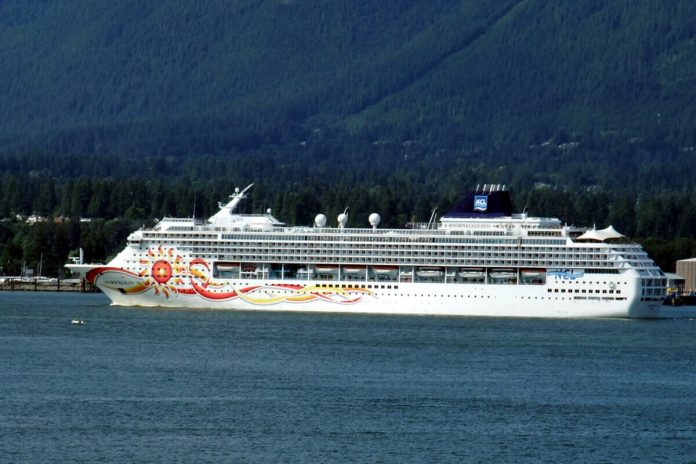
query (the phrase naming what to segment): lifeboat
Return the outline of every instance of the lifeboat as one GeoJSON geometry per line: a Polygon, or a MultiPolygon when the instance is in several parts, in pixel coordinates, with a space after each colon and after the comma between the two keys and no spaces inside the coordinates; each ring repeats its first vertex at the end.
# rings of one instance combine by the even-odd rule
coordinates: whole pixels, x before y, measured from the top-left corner
{"type": "Polygon", "coordinates": [[[457,272],[458,276],[464,279],[483,279],[485,276],[485,271],[481,268],[462,268],[457,272]]]}
{"type": "Polygon", "coordinates": [[[514,269],[492,269],[489,274],[489,278],[496,280],[511,280],[516,278],[516,273],[514,269]]]}
{"type": "Polygon", "coordinates": [[[542,269],[521,269],[520,272],[521,277],[526,278],[540,278],[545,276],[546,275],[546,271],[542,269]]]}
{"type": "Polygon", "coordinates": [[[315,269],[317,272],[324,273],[329,273],[337,271],[338,266],[336,265],[331,265],[322,264],[318,265],[315,265],[315,269]]]}
{"type": "Polygon", "coordinates": [[[218,270],[222,272],[232,271],[236,271],[239,270],[239,263],[223,262],[217,262],[215,265],[218,270]]]}
{"type": "Polygon", "coordinates": [[[416,273],[419,277],[434,278],[443,277],[443,272],[442,268],[436,267],[422,267],[417,270],[416,273]]]}
{"type": "Polygon", "coordinates": [[[373,272],[378,275],[395,275],[398,271],[398,267],[394,266],[374,266],[373,268],[373,272]]]}
{"type": "Polygon", "coordinates": [[[365,272],[365,267],[353,266],[347,266],[343,267],[343,272],[347,274],[360,274],[365,272]]]}

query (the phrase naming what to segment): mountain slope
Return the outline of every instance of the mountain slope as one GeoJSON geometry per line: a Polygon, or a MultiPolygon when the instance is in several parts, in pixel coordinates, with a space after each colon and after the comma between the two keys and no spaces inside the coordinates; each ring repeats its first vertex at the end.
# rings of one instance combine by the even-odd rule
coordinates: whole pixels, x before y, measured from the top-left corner
{"type": "Polygon", "coordinates": [[[554,137],[560,141],[600,138],[607,133],[619,133],[622,138],[657,137],[681,146],[695,143],[693,77],[696,73],[696,3],[641,0],[627,4],[586,0],[552,3],[535,0],[447,0],[394,2],[293,0],[185,1],[9,0],[0,5],[0,138],[5,149],[120,153],[141,152],[188,153],[242,150],[267,144],[298,144],[313,128],[347,131],[364,140],[414,140],[442,147],[501,143],[525,145],[554,137]]]}
{"type": "Polygon", "coordinates": [[[695,116],[696,94],[693,89],[696,58],[696,4],[687,2],[666,3],[643,1],[627,3],[585,1],[553,3],[531,0],[520,4],[474,43],[453,55],[439,67],[399,94],[393,95],[354,118],[353,124],[374,127],[387,124],[390,130],[419,134],[419,128],[441,124],[452,131],[487,141],[532,140],[542,141],[558,132],[588,136],[604,131],[621,131],[626,138],[653,135],[660,130],[675,141],[692,144],[694,140],[692,125],[695,116]]]}

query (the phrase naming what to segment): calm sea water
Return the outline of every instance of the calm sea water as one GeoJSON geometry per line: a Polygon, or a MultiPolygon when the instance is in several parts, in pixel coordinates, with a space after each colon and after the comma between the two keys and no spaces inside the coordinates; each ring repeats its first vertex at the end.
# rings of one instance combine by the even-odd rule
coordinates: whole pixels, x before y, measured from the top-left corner
{"type": "Polygon", "coordinates": [[[548,320],[340,315],[160,310],[110,307],[103,295],[12,293],[0,293],[0,462],[32,463],[57,462],[416,462],[696,462],[696,321],[548,320]],[[84,325],[71,325],[71,319],[84,319],[84,325]]]}

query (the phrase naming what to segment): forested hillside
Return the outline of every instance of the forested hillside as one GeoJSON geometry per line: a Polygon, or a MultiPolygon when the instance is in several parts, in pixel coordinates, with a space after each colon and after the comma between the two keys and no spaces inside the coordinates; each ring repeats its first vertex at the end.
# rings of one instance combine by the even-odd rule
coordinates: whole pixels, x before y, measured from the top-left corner
{"type": "Polygon", "coordinates": [[[517,209],[557,217],[579,225],[613,225],[644,243],[664,268],[672,268],[674,259],[696,255],[696,203],[696,3],[641,0],[631,2],[512,0],[353,1],[281,0],[159,0],[7,0],[0,3],[0,214],[0,265],[6,273],[17,273],[23,263],[35,267],[42,255],[47,271],[56,274],[71,251],[83,246],[89,260],[103,260],[121,247],[129,229],[166,215],[206,215],[237,186],[257,183],[245,208],[256,213],[271,206],[278,217],[292,224],[308,223],[318,211],[333,217],[349,205],[351,226],[364,225],[368,213],[378,211],[388,225],[401,225],[412,219],[426,220],[434,206],[445,211],[464,189],[490,182],[512,185],[517,209]],[[28,226],[15,215],[65,216],[65,222],[28,226]]]}
{"type": "Polygon", "coordinates": [[[201,1],[7,0],[0,4],[0,131],[6,148],[90,152],[212,153],[273,143],[300,142],[308,129],[323,128],[354,132],[370,140],[413,141],[455,149],[463,145],[524,144],[573,140],[594,141],[609,133],[618,133],[624,141],[636,137],[666,140],[680,147],[695,144],[696,2],[643,0],[629,2],[514,0],[448,0],[384,2],[366,1],[270,0],[201,1]]]}

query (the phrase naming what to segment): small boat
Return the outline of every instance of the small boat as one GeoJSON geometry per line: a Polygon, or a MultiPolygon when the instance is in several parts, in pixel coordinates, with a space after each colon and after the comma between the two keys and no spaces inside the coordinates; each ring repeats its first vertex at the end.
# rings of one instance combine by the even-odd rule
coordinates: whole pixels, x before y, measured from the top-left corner
{"type": "Polygon", "coordinates": [[[222,272],[234,271],[238,271],[240,267],[239,263],[219,262],[216,265],[217,269],[222,272]]]}
{"type": "Polygon", "coordinates": [[[381,275],[395,275],[398,271],[398,267],[394,266],[374,266],[372,271],[376,274],[381,275]]]}
{"type": "Polygon", "coordinates": [[[366,267],[350,267],[346,266],[348,267],[343,267],[343,272],[347,274],[357,274],[364,273],[366,269],[364,268],[366,267]]]}
{"type": "Polygon", "coordinates": [[[329,273],[337,271],[338,266],[334,265],[315,265],[315,270],[318,272],[325,273],[329,273]]]}
{"type": "Polygon", "coordinates": [[[71,324],[76,325],[83,325],[84,323],[84,321],[83,320],[73,319],[72,321],[71,319],[71,324]]]}
{"type": "Polygon", "coordinates": [[[489,274],[491,279],[500,280],[507,280],[516,278],[516,272],[512,269],[492,269],[489,274]]]}
{"type": "Polygon", "coordinates": [[[526,278],[540,278],[546,275],[546,271],[541,269],[521,269],[520,272],[521,277],[526,278]]]}
{"type": "Polygon", "coordinates": [[[465,279],[482,279],[485,277],[485,273],[483,269],[479,268],[461,268],[458,272],[458,276],[465,279]]]}
{"type": "Polygon", "coordinates": [[[420,277],[435,278],[443,276],[443,272],[442,268],[434,267],[425,267],[417,269],[416,274],[420,277]]]}

